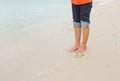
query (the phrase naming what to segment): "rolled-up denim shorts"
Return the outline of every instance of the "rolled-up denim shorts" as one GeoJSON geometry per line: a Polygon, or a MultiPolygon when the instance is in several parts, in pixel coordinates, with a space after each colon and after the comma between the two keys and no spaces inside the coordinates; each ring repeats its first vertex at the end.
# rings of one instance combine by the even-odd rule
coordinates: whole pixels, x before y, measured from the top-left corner
{"type": "Polygon", "coordinates": [[[78,5],[72,4],[72,12],[73,14],[72,13],[73,17],[73,26],[76,27],[88,28],[90,23],[90,14],[92,6],[92,2],[84,4],[81,5],[78,5]]]}

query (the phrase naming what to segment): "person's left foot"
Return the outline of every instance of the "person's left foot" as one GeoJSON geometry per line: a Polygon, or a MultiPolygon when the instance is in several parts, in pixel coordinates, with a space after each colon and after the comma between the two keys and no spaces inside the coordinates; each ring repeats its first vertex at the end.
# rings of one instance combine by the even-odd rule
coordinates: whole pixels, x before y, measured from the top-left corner
{"type": "Polygon", "coordinates": [[[85,46],[81,46],[74,52],[77,53],[82,53],[86,51],[87,49],[87,47],[85,46]]]}
{"type": "Polygon", "coordinates": [[[78,49],[80,46],[80,44],[75,44],[74,47],[73,47],[68,51],[71,52],[75,52],[77,49],[78,51],[78,49]]]}

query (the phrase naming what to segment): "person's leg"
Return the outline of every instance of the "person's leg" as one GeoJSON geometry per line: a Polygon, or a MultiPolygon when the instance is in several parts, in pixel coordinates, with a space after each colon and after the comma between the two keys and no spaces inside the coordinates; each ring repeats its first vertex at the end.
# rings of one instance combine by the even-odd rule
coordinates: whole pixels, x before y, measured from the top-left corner
{"type": "Polygon", "coordinates": [[[87,47],[87,43],[89,35],[90,28],[89,27],[90,19],[89,21],[90,17],[90,13],[92,5],[92,3],[87,3],[89,4],[82,5],[80,6],[81,16],[81,25],[83,32],[82,33],[83,37],[82,42],[79,48],[76,52],[77,53],[86,51],[87,47]]]}
{"type": "Polygon", "coordinates": [[[89,35],[89,28],[83,28],[83,38],[81,46],[81,47],[85,48],[83,50],[86,48],[89,35]]]}
{"type": "Polygon", "coordinates": [[[76,53],[82,52],[86,51],[87,47],[87,43],[89,35],[89,28],[83,28],[83,37],[82,42],[80,46],[76,51],[76,53]]]}
{"type": "Polygon", "coordinates": [[[74,51],[78,50],[79,46],[80,48],[80,43],[81,33],[81,29],[80,16],[80,11],[78,10],[80,10],[78,5],[73,5],[72,3],[72,8],[73,16],[73,20],[74,22],[73,23],[75,35],[75,42],[74,46],[70,49],[70,52],[76,52],[74,51]]]}
{"type": "Polygon", "coordinates": [[[74,52],[74,51],[78,50],[78,49],[80,46],[81,32],[81,28],[74,28],[75,36],[75,42],[74,46],[70,49],[70,52],[74,52]]]}

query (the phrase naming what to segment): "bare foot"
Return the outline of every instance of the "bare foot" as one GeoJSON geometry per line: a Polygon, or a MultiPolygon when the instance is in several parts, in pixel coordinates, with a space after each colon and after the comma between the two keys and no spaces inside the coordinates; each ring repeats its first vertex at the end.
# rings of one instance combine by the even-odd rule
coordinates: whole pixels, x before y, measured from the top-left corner
{"type": "Polygon", "coordinates": [[[78,49],[80,46],[80,44],[75,44],[74,47],[73,47],[68,51],[71,52],[75,52],[77,49],[78,51],[78,49]]]}
{"type": "Polygon", "coordinates": [[[85,46],[81,46],[74,52],[77,53],[82,53],[86,51],[87,49],[87,47],[85,46]]]}

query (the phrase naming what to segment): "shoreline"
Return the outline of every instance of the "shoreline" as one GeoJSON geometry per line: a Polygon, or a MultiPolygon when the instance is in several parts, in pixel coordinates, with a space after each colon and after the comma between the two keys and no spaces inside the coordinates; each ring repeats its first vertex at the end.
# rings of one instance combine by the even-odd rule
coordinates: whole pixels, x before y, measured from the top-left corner
{"type": "MultiPolygon", "coordinates": [[[[21,38],[17,37],[22,34],[18,34],[15,38],[17,38],[17,42],[14,42],[12,38],[11,43],[10,45],[15,44],[10,48],[8,49],[4,52],[3,50],[3,55],[5,52],[8,56],[1,61],[8,59],[7,62],[2,62],[3,67],[0,67],[0,72],[1,70],[0,76],[1,80],[6,81],[6,76],[8,77],[7,81],[119,81],[119,69],[120,67],[118,62],[120,61],[119,59],[120,55],[119,56],[120,50],[119,52],[120,45],[119,40],[120,42],[119,29],[120,31],[119,24],[120,26],[119,21],[120,21],[116,15],[120,16],[119,15],[120,13],[119,9],[120,1],[113,1],[111,4],[111,2],[106,4],[94,7],[94,8],[97,13],[98,14],[94,14],[91,18],[92,22],[91,23],[91,31],[90,38],[88,44],[88,52],[86,52],[85,56],[81,57],[79,55],[75,55],[67,52],[66,51],[69,47],[73,45],[74,34],[71,19],[67,12],[67,14],[65,14],[65,19],[66,20],[62,21],[61,20],[54,25],[51,26],[62,27],[58,29],[60,31],[54,31],[56,30],[51,31],[48,29],[41,33],[39,32],[40,28],[39,29],[40,24],[34,24],[30,26],[31,30],[27,30],[27,28],[23,29],[23,30],[28,32],[24,36],[24,31],[22,35],[23,36],[19,36],[23,38],[21,38]],[[45,72],[41,73],[41,69],[42,65],[47,65],[49,61],[51,64],[48,71],[48,68],[45,72]],[[43,57],[45,62],[42,64],[41,60],[38,58],[43,57]],[[22,75],[24,71],[29,73],[24,74],[26,76],[22,76],[22,75]],[[37,32],[33,31],[32,32],[33,28],[37,28],[33,30],[37,30],[37,32]],[[42,37],[45,33],[46,38],[42,37]],[[52,67],[52,63],[53,61],[53,63],[54,67],[52,67]],[[61,22],[62,25],[58,26],[61,22]],[[59,58],[57,59],[52,60],[54,59],[53,58],[59,58]],[[38,44],[41,42],[43,44],[38,44]],[[46,48],[50,48],[46,50],[46,48]],[[39,56],[42,55],[43,53],[43,56],[39,56]],[[58,35],[58,37],[55,36],[58,35]],[[52,61],[50,61],[51,58],[52,61]],[[53,33],[51,34],[48,33],[53,33]],[[55,33],[54,35],[52,34],[55,33]],[[40,39],[45,39],[43,40],[40,39]],[[19,67],[16,66],[21,66],[19,67]],[[16,70],[14,71],[11,70],[16,70]],[[7,75],[5,74],[8,73],[7,75]]],[[[49,27],[49,24],[45,25],[49,27]]],[[[0,57],[5,57],[5,55],[0,57]]],[[[51,28],[54,29],[54,27],[51,28]]],[[[43,68],[45,71],[44,67],[43,68]]]]}

